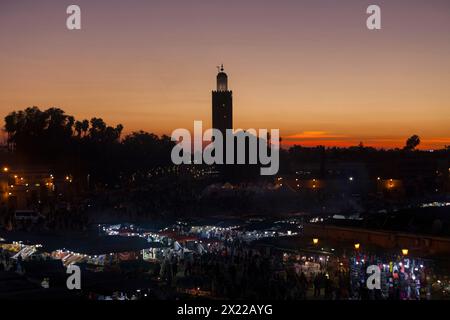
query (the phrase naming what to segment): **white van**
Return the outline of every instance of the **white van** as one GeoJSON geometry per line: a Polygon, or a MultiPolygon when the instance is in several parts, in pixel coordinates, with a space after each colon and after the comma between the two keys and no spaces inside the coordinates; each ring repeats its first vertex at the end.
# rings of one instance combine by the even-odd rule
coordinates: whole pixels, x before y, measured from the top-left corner
{"type": "Polygon", "coordinates": [[[39,218],[43,218],[44,217],[37,212],[33,210],[16,210],[15,215],[15,220],[18,221],[30,221],[34,223],[36,223],[37,222],[39,218]]]}

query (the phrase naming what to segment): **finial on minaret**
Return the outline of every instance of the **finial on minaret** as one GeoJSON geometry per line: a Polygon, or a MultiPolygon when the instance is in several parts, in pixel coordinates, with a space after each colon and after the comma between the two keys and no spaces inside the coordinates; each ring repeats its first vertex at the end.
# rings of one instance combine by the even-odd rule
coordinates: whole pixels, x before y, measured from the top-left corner
{"type": "Polygon", "coordinates": [[[217,84],[217,91],[228,91],[228,83],[227,85],[228,79],[227,75],[224,71],[224,68],[222,63],[220,67],[218,65],[217,84]]]}

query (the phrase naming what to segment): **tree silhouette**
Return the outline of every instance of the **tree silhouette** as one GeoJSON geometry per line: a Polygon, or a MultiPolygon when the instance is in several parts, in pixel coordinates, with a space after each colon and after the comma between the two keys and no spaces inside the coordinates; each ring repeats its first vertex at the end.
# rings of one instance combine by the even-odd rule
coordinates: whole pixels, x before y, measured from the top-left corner
{"type": "Polygon", "coordinates": [[[410,151],[414,150],[420,143],[420,137],[417,135],[413,135],[407,139],[406,144],[404,148],[405,150],[410,151]]]}
{"type": "Polygon", "coordinates": [[[120,172],[134,170],[147,170],[157,166],[171,165],[170,153],[173,143],[168,136],[159,137],[143,131],[126,136],[124,140],[119,141],[124,127],[120,124],[114,127],[106,124],[101,118],[93,117],[90,121],[86,120],[79,121],[59,108],[52,108],[42,111],[37,107],[25,108],[27,109],[9,113],[5,118],[4,129],[8,135],[8,143],[24,164],[43,165],[66,172],[81,175],[89,173],[92,179],[100,181],[110,180],[118,176],[120,172]]]}
{"type": "Polygon", "coordinates": [[[77,134],[77,137],[81,138],[81,134],[83,130],[83,124],[82,122],[77,120],[75,123],[75,130],[77,134]]]}

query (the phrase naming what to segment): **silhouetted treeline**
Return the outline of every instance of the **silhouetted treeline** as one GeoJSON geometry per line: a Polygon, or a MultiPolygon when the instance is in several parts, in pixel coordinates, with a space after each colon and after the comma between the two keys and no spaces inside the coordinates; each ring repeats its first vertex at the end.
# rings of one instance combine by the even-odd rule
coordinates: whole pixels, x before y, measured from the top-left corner
{"type": "MultiPolygon", "coordinates": [[[[145,173],[157,167],[172,166],[170,155],[174,144],[167,135],[159,136],[146,132],[138,131],[121,138],[123,128],[120,124],[114,127],[108,125],[100,118],[78,120],[58,108],[52,108],[42,111],[37,106],[12,112],[5,117],[4,129],[8,136],[8,148],[13,151],[15,164],[43,165],[52,169],[80,176],[88,174],[92,182],[113,183],[121,179],[122,174],[126,177],[136,173],[145,173]]],[[[330,169],[335,163],[356,162],[364,163],[370,171],[377,175],[393,177],[398,176],[399,168],[414,166],[414,175],[422,169],[428,171],[435,170],[435,160],[449,162],[450,147],[432,152],[415,150],[420,143],[420,139],[416,134],[405,141],[405,148],[383,150],[367,147],[361,143],[357,146],[346,148],[307,147],[295,146],[280,151],[280,174],[292,174],[314,165],[312,174],[318,177],[325,177],[330,174],[330,169]]],[[[259,170],[251,170],[246,167],[236,169],[238,180],[251,180],[260,179],[259,170]]]]}
{"type": "Polygon", "coordinates": [[[390,149],[377,149],[370,147],[364,147],[362,144],[358,146],[343,148],[334,147],[328,148],[322,146],[312,147],[293,146],[287,150],[283,150],[280,155],[281,163],[281,168],[283,173],[292,173],[304,169],[306,164],[316,164],[316,173],[318,177],[328,177],[330,168],[337,164],[352,163],[363,163],[370,172],[375,176],[385,176],[403,178],[400,174],[404,169],[411,168],[416,173],[421,171],[434,173],[439,162],[444,169],[450,165],[450,146],[437,150],[414,150],[409,146],[407,142],[404,148],[390,149]]]}
{"type": "Polygon", "coordinates": [[[173,144],[168,136],[159,136],[141,131],[130,134],[121,139],[123,126],[119,124],[115,127],[107,125],[101,118],[78,120],[58,108],[50,108],[43,111],[36,107],[9,113],[5,118],[4,128],[7,134],[8,148],[13,151],[16,158],[16,164],[46,166],[56,170],[81,176],[89,174],[91,182],[99,181],[107,183],[114,183],[121,173],[130,173],[170,164],[170,154],[173,144]]]}

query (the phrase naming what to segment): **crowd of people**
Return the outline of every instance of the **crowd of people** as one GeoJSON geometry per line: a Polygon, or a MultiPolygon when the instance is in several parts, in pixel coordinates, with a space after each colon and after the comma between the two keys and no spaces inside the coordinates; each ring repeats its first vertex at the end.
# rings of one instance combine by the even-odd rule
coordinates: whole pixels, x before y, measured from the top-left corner
{"type": "Polygon", "coordinates": [[[195,288],[200,292],[208,292],[212,297],[238,299],[275,299],[279,300],[318,299],[348,299],[350,295],[350,282],[348,272],[332,270],[324,264],[318,273],[306,273],[298,270],[291,264],[283,261],[283,253],[265,248],[259,248],[250,247],[247,243],[235,240],[201,254],[196,253],[186,256],[173,255],[167,257],[156,266],[153,271],[154,276],[160,278],[170,286],[181,288],[195,288]]]}
{"type": "Polygon", "coordinates": [[[12,259],[12,258],[11,254],[7,251],[0,248],[0,271],[11,271],[15,272],[19,274],[23,274],[26,272],[25,271],[21,262],[22,262],[22,258],[20,256],[16,259],[12,259]]]}

